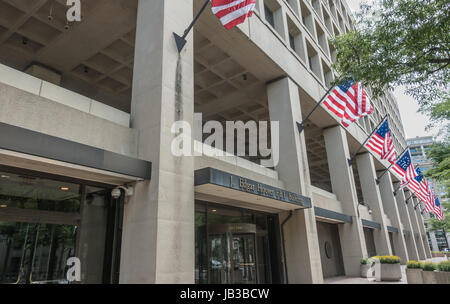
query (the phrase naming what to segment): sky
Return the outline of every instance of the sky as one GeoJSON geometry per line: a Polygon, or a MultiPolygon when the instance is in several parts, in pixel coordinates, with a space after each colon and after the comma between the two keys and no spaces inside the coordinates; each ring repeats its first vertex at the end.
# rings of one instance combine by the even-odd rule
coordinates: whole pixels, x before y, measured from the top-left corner
{"type": "MultiPolygon", "coordinates": [[[[419,108],[418,102],[413,98],[405,94],[405,89],[400,87],[395,90],[394,94],[398,102],[401,116],[407,138],[410,138],[418,136],[435,136],[438,130],[434,129],[426,132],[425,128],[430,122],[429,118],[425,115],[421,114],[417,112],[419,108]]],[[[348,5],[355,11],[359,10],[359,4],[363,2],[362,0],[347,0],[348,5]]]]}

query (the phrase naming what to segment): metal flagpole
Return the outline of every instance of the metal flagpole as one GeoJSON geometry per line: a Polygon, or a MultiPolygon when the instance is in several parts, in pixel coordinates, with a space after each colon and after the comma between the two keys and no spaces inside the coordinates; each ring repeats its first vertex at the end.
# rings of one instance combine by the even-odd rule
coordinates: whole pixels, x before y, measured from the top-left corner
{"type": "Polygon", "coordinates": [[[353,160],[361,149],[364,147],[367,142],[378,129],[382,124],[388,116],[387,113],[384,118],[382,120],[375,128],[369,136],[368,136],[364,142],[354,154],[352,155],[350,159],[348,159],[349,166],[352,166],[353,162],[353,160]]]}
{"type": "MultiPolygon", "coordinates": [[[[381,176],[376,179],[377,186],[378,185],[380,184],[380,180],[392,167],[395,163],[392,163],[381,175],[381,176]]],[[[400,159],[403,155],[408,149],[407,147],[400,155],[399,157],[400,159]]]]}
{"type": "Polygon", "coordinates": [[[297,126],[300,134],[304,129],[304,124],[320,105],[321,105],[325,98],[336,86],[332,86],[331,89],[330,87],[326,93],[314,107],[301,123],[298,123],[297,121],[297,126]]]}
{"type": "MultiPolygon", "coordinates": [[[[297,126],[300,134],[301,133],[302,133],[304,129],[304,125],[305,123],[315,111],[323,102],[327,96],[337,85],[333,85],[333,86],[328,89],[328,90],[324,95],[305,118],[301,123],[298,123],[297,121],[297,126]]],[[[343,79],[348,78],[346,77],[340,77],[336,82],[337,84],[341,83],[343,79]]]]}
{"type": "Polygon", "coordinates": [[[199,12],[194,18],[194,19],[188,27],[184,32],[183,36],[181,37],[175,33],[173,33],[175,38],[175,40],[179,54],[182,50],[187,42],[186,39],[185,39],[202,13],[203,13],[207,6],[210,1],[211,0],[206,0],[199,12]]]}
{"type": "Polygon", "coordinates": [[[405,203],[408,204],[408,202],[412,197],[413,199],[414,194],[413,193],[410,197],[405,200],[405,203]]]}

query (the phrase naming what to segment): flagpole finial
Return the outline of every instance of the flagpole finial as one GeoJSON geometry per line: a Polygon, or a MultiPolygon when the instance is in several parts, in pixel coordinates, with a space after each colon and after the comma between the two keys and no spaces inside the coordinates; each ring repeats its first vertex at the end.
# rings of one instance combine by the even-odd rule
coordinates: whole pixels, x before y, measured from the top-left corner
{"type": "Polygon", "coordinates": [[[304,129],[304,123],[298,123],[297,121],[297,126],[299,133],[302,133],[304,129]]]}
{"type": "Polygon", "coordinates": [[[175,40],[178,52],[179,54],[182,51],[187,42],[188,41],[184,38],[175,33],[173,33],[175,40]]]}

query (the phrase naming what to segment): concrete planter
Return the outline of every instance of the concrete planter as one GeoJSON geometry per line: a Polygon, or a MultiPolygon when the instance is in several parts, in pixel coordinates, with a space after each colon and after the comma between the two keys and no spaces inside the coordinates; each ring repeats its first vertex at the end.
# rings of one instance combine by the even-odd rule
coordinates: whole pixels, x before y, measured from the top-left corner
{"type": "Polygon", "coordinates": [[[360,267],[361,273],[361,277],[364,278],[370,278],[374,277],[374,269],[373,265],[367,264],[361,264],[360,267]]]}
{"type": "Polygon", "coordinates": [[[402,277],[401,268],[401,267],[400,263],[396,264],[382,264],[378,262],[375,265],[375,277],[377,282],[384,281],[400,281],[402,277]]]}
{"type": "Polygon", "coordinates": [[[438,284],[438,276],[439,276],[437,271],[423,271],[422,273],[423,283],[426,284],[438,284]]]}
{"type": "Polygon", "coordinates": [[[408,284],[423,284],[422,271],[422,269],[408,269],[407,267],[406,271],[407,281],[408,284]]]}
{"type": "Polygon", "coordinates": [[[438,284],[450,284],[450,272],[443,272],[441,271],[436,273],[437,281],[438,284]]]}
{"type": "Polygon", "coordinates": [[[432,253],[432,256],[433,258],[438,257],[445,257],[444,253],[432,253]]]}

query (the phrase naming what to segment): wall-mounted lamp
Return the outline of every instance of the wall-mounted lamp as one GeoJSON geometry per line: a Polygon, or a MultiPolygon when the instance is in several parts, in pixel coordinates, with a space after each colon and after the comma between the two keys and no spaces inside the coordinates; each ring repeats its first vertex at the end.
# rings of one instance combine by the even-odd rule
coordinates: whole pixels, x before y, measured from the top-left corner
{"type": "Polygon", "coordinates": [[[368,205],[363,202],[359,203],[358,204],[357,209],[358,217],[360,217],[360,213],[359,208],[360,206],[364,206],[367,207],[368,211],[370,215],[372,214],[372,210],[369,205],[368,205]]]}

